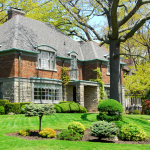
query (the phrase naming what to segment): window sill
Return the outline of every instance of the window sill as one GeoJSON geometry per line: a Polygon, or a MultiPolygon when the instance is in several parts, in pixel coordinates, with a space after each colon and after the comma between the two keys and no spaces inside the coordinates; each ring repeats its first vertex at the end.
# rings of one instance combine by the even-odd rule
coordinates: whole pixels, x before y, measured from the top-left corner
{"type": "Polygon", "coordinates": [[[56,69],[52,70],[54,69],[48,69],[40,68],[36,67],[37,70],[41,70],[48,71],[52,71],[57,72],[57,70],[56,69]]]}

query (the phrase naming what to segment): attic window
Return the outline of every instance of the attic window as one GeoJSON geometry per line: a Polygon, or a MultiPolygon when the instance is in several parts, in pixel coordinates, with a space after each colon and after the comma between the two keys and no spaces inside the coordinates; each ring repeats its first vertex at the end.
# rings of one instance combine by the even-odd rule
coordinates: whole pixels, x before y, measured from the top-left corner
{"type": "Polygon", "coordinates": [[[51,70],[56,70],[56,65],[55,52],[52,52],[40,50],[40,53],[38,57],[38,69],[51,70]]]}

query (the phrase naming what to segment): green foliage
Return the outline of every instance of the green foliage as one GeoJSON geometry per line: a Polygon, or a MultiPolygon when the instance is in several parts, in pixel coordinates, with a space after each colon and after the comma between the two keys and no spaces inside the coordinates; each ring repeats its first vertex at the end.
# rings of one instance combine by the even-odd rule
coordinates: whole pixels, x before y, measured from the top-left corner
{"type": "Polygon", "coordinates": [[[125,125],[121,128],[119,136],[123,139],[125,140],[136,141],[146,140],[147,139],[147,135],[146,134],[142,128],[143,127],[141,127],[136,124],[129,123],[131,124],[127,124],[125,125]]]}
{"type": "Polygon", "coordinates": [[[33,104],[31,103],[30,105],[26,105],[24,111],[25,109],[26,114],[25,112],[25,116],[43,116],[45,114],[46,115],[50,115],[55,113],[54,106],[51,104],[33,104]]]}
{"type": "Polygon", "coordinates": [[[5,104],[9,103],[9,100],[2,100],[1,98],[0,102],[0,106],[3,106],[5,109],[5,104]]]}
{"type": "Polygon", "coordinates": [[[20,112],[20,103],[6,103],[5,106],[5,111],[7,115],[9,112],[14,112],[12,113],[19,114],[20,112]]]}
{"type": "Polygon", "coordinates": [[[60,101],[59,104],[66,103],[76,103],[73,101],[60,101]]]}
{"type": "Polygon", "coordinates": [[[125,114],[129,114],[129,111],[127,110],[126,109],[125,114]]]}
{"type": "Polygon", "coordinates": [[[95,81],[99,83],[100,93],[100,98],[99,103],[100,101],[101,103],[102,99],[103,101],[106,96],[105,92],[104,91],[104,82],[102,80],[102,74],[99,68],[93,70],[96,74],[97,72],[97,79],[90,79],[90,81],[95,81]]]}
{"type": "Polygon", "coordinates": [[[139,110],[135,110],[134,109],[133,114],[141,114],[139,110]]]}
{"type": "Polygon", "coordinates": [[[25,105],[22,105],[20,112],[20,114],[25,114],[25,105]]]}
{"type": "Polygon", "coordinates": [[[0,106],[0,115],[1,115],[5,114],[5,110],[3,106],[0,106]]]}
{"type": "Polygon", "coordinates": [[[64,67],[62,68],[61,69],[61,76],[62,84],[66,86],[69,82],[70,81],[70,77],[68,73],[69,69],[70,68],[64,67]]]}
{"type": "Polygon", "coordinates": [[[52,138],[56,137],[56,133],[54,129],[50,128],[46,128],[42,130],[39,132],[39,135],[44,138],[52,138]]]}
{"type": "Polygon", "coordinates": [[[63,130],[61,133],[57,134],[57,139],[61,140],[65,140],[76,141],[82,140],[83,136],[83,135],[79,133],[74,130],[63,130]]]}
{"type": "Polygon", "coordinates": [[[23,136],[30,136],[31,134],[30,130],[28,129],[26,130],[19,130],[19,134],[23,136]]]}
{"type": "Polygon", "coordinates": [[[105,100],[99,103],[98,106],[98,110],[102,112],[106,112],[110,113],[108,112],[112,113],[116,112],[121,113],[123,112],[123,106],[121,105],[122,104],[117,101],[113,99],[108,99],[106,100],[105,100]]]}
{"type": "Polygon", "coordinates": [[[112,121],[116,121],[120,120],[121,122],[122,118],[122,115],[116,115],[118,114],[110,115],[104,114],[100,112],[97,116],[97,120],[102,120],[103,121],[104,120],[109,122],[112,121]]]}
{"type": "Polygon", "coordinates": [[[85,130],[85,128],[83,124],[82,123],[73,121],[74,122],[70,122],[68,126],[68,130],[72,130],[78,133],[83,134],[84,134],[85,130]]]}
{"type": "Polygon", "coordinates": [[[86,113],[87,111],[85,107],[83,107],[77,103],[69,101],[69,103],[67,100],[66,102],[62,102],[59,104],[55,104],[54,107],[57,113],[71,113],[69,112],[73,113],[71,112],[77,112],[86,113]]]}
{"type": "Polygon", "coordinates": [[[26,105],[30,105],[32,103],[30,102],[20,102],[20,108],[24,105],[25,106],[26,105]]]}
{"type": "Polygon", "coordinates": [[[91,131],[90,132],[91,135],[97,137],[101,138],[99,139],[103,138],[108,138],[106,137],[111,138],[112,138],[118,135],[119,131],[120,130],[116,127],[115,123],[112,122],[110,123],[103,121],[98,121],[100,122],[96,122],[92,123],[91,127],[90,128],[91,131]]]}

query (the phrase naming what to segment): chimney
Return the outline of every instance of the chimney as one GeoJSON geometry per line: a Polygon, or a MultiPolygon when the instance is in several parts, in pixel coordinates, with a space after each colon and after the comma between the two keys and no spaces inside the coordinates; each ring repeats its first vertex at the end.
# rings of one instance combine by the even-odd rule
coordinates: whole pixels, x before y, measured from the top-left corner
{"type": "Polygon", "coordinates": [[[10,20],[12,18],[17,15],[25,16],[25,13],[20,9],[14,8],[10,8],[8,11],[8,20],[10,20]]]}

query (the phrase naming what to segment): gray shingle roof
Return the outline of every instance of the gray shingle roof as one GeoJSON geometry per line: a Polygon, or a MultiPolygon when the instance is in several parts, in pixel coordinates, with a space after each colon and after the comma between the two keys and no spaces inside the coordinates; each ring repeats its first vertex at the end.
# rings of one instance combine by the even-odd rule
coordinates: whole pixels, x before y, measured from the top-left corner
{"type": "Polygon", "coordinates": [[[103,56],[108,54],[108,52],[102,48],[101,48],[93,42],[83,42],[80,46],[80,44],[58,30],[54,27],[43,22],[28,18],[27,18],[23,16],[17,15],[2,25],[0,27],[0,34],[1,32],[0,41],[0,45],[2,45],[1,49],[0,50],[4,50],[14,48],[21,49],[29,51],[36,51],[34,47],[38,45],[42,45],[43,44],[48,45],[56,49],[57,50],[57,54],[58,56],[67,57],[67,52],[74,51],[78,53],[78,56],[77,56],[79,60],[86,60],[97,59],[108,60],[103,56]]]}

